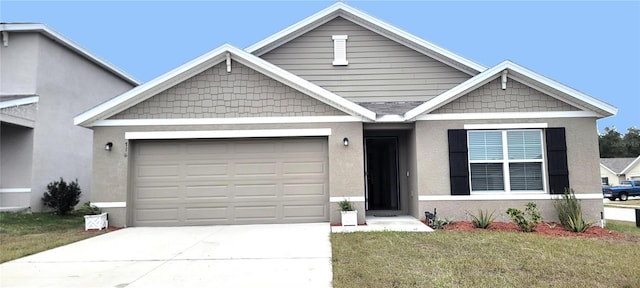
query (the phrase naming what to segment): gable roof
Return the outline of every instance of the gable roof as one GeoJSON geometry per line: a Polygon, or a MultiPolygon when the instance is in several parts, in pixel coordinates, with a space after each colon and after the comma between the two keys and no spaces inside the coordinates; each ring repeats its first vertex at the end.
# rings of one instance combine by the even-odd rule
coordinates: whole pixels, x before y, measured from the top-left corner
{"type": "Polygon", "coordinates": [[[593,112],[593,116],[600,118],[611,116],[617,114],[617,108],[611,105],[557,82],[512,62],[507,60],[500,63],[495,66],[490,68],[449,90],[405,113],[404,116],[405,120],[411,120],[422,114],[431,112],[472,91],[501,76],[503,71],[507,71],[507,77],[527,84],[533,88],[542,92],[559,100],[580,108],[584,110],[593,112]]]}
{"type": "Polygon", "coordinates": [[[375,120],[376,114],[369,110],[345,99],[260,58],[228,44],[225,44],[185,64],[140,86],[136,87],[93,108],[75,117],[74,124],[89,127],[96,121],[105,119],[154,96],[159,93],[206,70],[211,67],[226,60],[227,53],[232,61],[237,61],[251,68],[299,91],[348,114],[361,117],[370,120],[375,120]]]}
{"type": "Polygon", "coordinates": [[[614,174],[618,175],[625,174],[629,170],[635,166],[635,164],[640,164],[640,156],[634,158],[629,157],[623,158],[600,158],[600,165],[614,174]]]}
{"type": "Polygon", "coordinates": [[[486,69],[486,67],[454,53],[434,44],[356,9],[342,2],[338,2],[252,45],[244,50],[258,56],[262,55],[295,38],[313,29],[338,17],[344,18],[400,43],[417,51],[438,60],[464,72],[470,75],[474,75],[486,69]]]}
{"type": "Polygon", "coordinates": [[[141,83],[133,77],[122,70],[95,55],[61,34],[43,24],[37,23],[0,23],[0,31],[5,32],[37,32],[49,38],[67,48],[77,53],[83,57],[131,84],[136,86],[141,83]]]}

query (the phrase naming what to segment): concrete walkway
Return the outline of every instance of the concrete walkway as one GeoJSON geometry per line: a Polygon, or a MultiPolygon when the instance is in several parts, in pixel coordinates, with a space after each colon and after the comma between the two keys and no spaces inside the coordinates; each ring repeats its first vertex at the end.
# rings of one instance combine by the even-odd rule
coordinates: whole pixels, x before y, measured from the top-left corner
{"type": "Polygon", "coordinates": [[[635,209],[631,208],[620,208],[608,207],[604,207],[604,215],[605,219],[614,220],[625,221],[634,222],[636,221],[635,216],[635,209]]]}
{"type": "Polygon", "coordinates": [[[352,226],[332,226],[330,230],[334,233],[353,232],[389,231],[414,232],[433,232],[433,229],[411,216],[404,215],[402,216],[382,217],[370,216],[366,216],[366,225],[352,226]]]}
{"type": "Polygon", "coordinates": [[[327,223],[307,224],[255,225],[149,228],[127,228],[5,263],[0,264],[0,287],[331,287],[332,279],[330,229],[327,223]]]}

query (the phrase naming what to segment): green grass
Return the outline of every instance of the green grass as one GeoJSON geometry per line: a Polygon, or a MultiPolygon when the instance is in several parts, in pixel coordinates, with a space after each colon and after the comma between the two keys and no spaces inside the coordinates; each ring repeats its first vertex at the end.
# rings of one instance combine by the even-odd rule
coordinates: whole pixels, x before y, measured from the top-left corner
{"type": "Polygon", "coordinates": [[[59,216],[51,213],[34,213],[30,214],[12,213],[0,213],[0,263],[12,260],[57,247],[105,233],[107,230],[97,231],[84,231],[84,219],[82,215],[59,216]]]}
{"type": "Polygon", "coordinates": [[[640,287],[640,274],[632,271],[640,271],[640,240],[636,237],[618,240],[610,239],[587,239],[575,237],[553,237],[523,233],[479,231],[470,232],[454,231],[437,231],[433,233],[377,232],[361,233],[335,233],[331,235],[333,258],[334,287],[542,287],[640,287]]]}
{"type": "Polygon", "coordinates": [[[640,237],[640,228],[636,227],[635,222],[620,221],[612,220],[606,220],[606,225],[608,229],[616,231],[624,234],[637,236],[640,237]]]}
{"type": "Polygon", "coordinates": [[[626,201],[618,201],[620,200],[612,201],[608,202],[604,204],[604,206],[611,207],[621,207],[618,205],[629,206],[635,206],[640,207],[640,198],[639,200],[636,196],[634,200],[634,198],[630,198],[630,200],[626,201]]]}

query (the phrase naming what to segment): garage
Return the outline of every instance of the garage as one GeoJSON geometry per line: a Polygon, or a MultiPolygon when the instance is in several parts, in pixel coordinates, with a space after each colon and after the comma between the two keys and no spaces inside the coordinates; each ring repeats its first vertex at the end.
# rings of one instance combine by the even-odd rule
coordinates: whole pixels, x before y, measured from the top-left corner
{"type": "Polygon", "coordinates": [[[329,221],[328,160],[326,137],[301,137],[297,138],[274,138],[187,140],[142,140],[132,141],[130,149],[131,155],[131,212],[130,223],[134,226],[171,226],[237,224],[322,222],[329,221]]]}

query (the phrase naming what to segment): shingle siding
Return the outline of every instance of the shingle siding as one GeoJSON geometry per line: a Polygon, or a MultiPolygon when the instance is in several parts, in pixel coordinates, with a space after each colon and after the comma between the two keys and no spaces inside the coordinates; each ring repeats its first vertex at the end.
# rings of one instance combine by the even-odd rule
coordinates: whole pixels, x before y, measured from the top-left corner
{"type": "Polygon", "coordinates": [[[304,34],[261,56],[262,58],[347,99],[356,102],[413,101],[426,101],[470,78],[469,75],[367,29],[342,18],[338,17],[304,34]],[[348,66],[333,66],[333,44],[332,35],[348,35],[347,46],[347,56],[348,66]]]}
{"type": "Polygon", "coordinates": [[[533,112],[556,111],[577,111],[579,109],[556,99],[511,79],[508,80],[506,90],[501,90],[501,79],[498,78],[436,110],[431,114],[446,113],[466,113],[499,112],[533,112]]]}
{"type": "Polygon", "coordinates": [[[226,63],[219,64],[167,90],[110,118],[113,119],[163,119],[186,118],[221,118],[244,117],[312,116],[329,116],[344,115],[346,114],[336,109],[235,61],[232,61],[232,73],[226,73],[226,63]]]}

